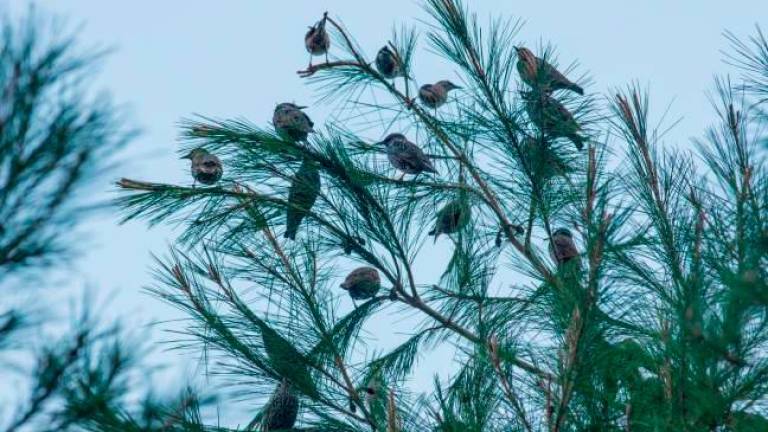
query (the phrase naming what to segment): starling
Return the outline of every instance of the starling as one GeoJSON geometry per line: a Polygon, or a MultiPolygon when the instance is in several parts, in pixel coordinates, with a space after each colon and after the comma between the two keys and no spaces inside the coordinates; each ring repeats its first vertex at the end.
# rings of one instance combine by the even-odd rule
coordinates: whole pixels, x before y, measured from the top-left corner
{"type": "Polygon", "coordinates": [[[223,168],[221,162],[218,157],[210,153],[206,150],[202,148],[195,148],[181,159],[191,159],[191,174],[195,181],[207,185],[212,185],[218,182],[221,178],[223,174],[223,168]]]}
{"type": "Polygon", "coordinates": [[[401,60],[399,56],[387,46],[380,49],[376,57],[375,63],[378,70],[386,79],[393,79],[399,76],[405,76],[405,71],[401,60]]]}
{"type": "Polygon", "coordinates": [[[312,67],[312,56],[316,56],[325,55],[327,64],[328,60],[328,53],[331,43],[330,38],[325,27],[326,23],[326,19],[325,17],[313,26],[311,26],[305,36],[305,46],[310,55],[309,69],[312,67]]]}
{"type": "Polygon", "coordinates": [[[429,159],[417,145],[409,141],[403,134],[397,133],[392,133],[379,143],[385,146],[388,158],[393,167],[401,171],[405,174],[412,174],[417,175],[424,171],[438,173],[429,159]]]}
{"type": "Polygon", "coordinates": [[[443,105],[447,100],[449,91],[462,88],[447,80],[443,80],[433,84],[427,84],[422,86],[419,90],[419,98],[424,105],[432,109],[436,109],[443,105]]]}
{"type": "Polygon", "coordinates": [[[470,208],[460,200],[454,200],[446,205],[438,212],[434,228],[427,235],[434,235],[435,242],[440,234],[451,234],[456,232],[465,226],[469,222],[470,216],[470,208]]]}
{"type": "Polygon", "coordinates": [[[281,383],[278,385],[263,411],[262,420],[262,431],[266,432],[271,431],[286,430],[291,430],[295,423],[297,418],[299,405],[299,400],[287,380],[283,379],[281,383]]]}
{"type": "Polygon", "coordinates": [[[549,252],[552,259],[554,261],[560,266],[574,258],[578,258],[579,254],[574,242],[571,231],[566,228],[558,228],[552,235],[550,239],[549,252]]]}
{"type": "Polygon", "coordinates": [[[543,93],[536,93],[532,92],[523,94],[525,101],[525,108],[531,121],[543,132],[549,134],[554,137],[565,137],[572,141],[578,150],[582,150],[585,138],[578,134],[580,127],[573,115],[562,103],[548,95],[543,93]]]}
{"type": "Polygon", "coordinates": [[[553,149],[549,148],[546,143],[530,137],[526,137],[521,141],[520,149],[524,158],[533,174],[544,179],[548,179],[560,174],[564,176],[571,170],[567,163],[553,149]]]}
{"type": "Polygon", "coordinates": [[[296,174],[293,180],[289,190],[285,237],[293,240],[302,221],[314,204],[320,192],[321,182],[320,176],[317,164],[309,159],[305,159],[296,174]]]}
{"type": "Polygon", "coordinates": [[[553,66],[544,60],[536,57],[531,51],[523,47],[515,47],[518,55],[517,69],[523,81],[530,86],[538,90],[548,93],[554,90],[566,89],[577,93],[582,96],[584,92],[582,88],[569,80],[553,66]]]}
{"type": "Polygon", "coordinates": [[[360,267],[348,274],[344,281],[340,286],[343,289],[348,291],[350,296],[354,300],[362,300],[369,299],[375,296],[381,287],[379,272],[374,267],[360,267]]]}
{"type": "Polygon", "coordinates": [[[306,106],[298,106],[292,103],[281,103],[275,108],[273,118],[273,124],[276,130],[279,134],[287,137],[295,141],[302,141],[306,140],[309,133],[314,132],[313,128],[314,124],[303,110],[306,106]]]}

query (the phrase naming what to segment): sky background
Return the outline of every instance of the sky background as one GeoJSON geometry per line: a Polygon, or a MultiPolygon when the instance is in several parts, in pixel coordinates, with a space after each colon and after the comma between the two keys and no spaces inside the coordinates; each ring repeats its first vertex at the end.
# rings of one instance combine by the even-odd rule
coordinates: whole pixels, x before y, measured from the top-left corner
{"type": "MultiPolygon", "coordinates": [[[[188,183],[188,162],[177,159],[177,121],[195,113],[224,118],[243,117],[266,126],[277,102],[292,101],[310,105],[309,114],[321,125],[329,110],[313,105],[313,92],[293,73],[306,65],[307,55],[303,47],[303,32],[327,10],[340,18],[370,55],[390,37],[393,24],[421,24],[417,21],[428,17],[417,2],[410,0],[265,1],[253,0],[203,1],[161,0],[108,1],[100,0],[45,0],[35,2],[41,10],[66,17],[73,24],[83,24],[80,40],[85,44],[114,48],[95,82],[96,87],[108,89],[142,133],[121,156],[122,164],[96,190],[105,199],[115,196],[112,181],[122,176],[153,181],[188,183]]],[[[682,119],[665,141],[671,146],[690,147],[690,137],[701,136],[714,117],[705,92],[711,89],[714,75],[732,71],[722,60],[721,50],[728,48],[722,32],[727,29],[742,37],[752,34],[756,20],[768,18],[768,3],[764,0],[703,1],[698,0],[594,1],[506,1],[480,0],[468,2],[481,18],[515,16],[526,20],[518,41],[529,46],[551,41],[557,48],[561,64],[579,61],[579,72],[588,72],[593,80],[586,92],[606,94],[634,80],[651,91],[652,106],[660,113],[670,106],[670,120],[682,119]]],[[[148,228],[143,221],[120,225],[115,211],[106,211],[88,223],[81,245],[84,253],[73,263],[51,297],[62,299],[62,309],[86,287],[96,293],[105,317],[121,316],[135,327],[162,321],[159,329],[174,329],[177,313],[141,290],[151,283],[151,253],[164,253],[175,235],[169,227],[148,228]]],[[[152,359],[169,367],[162,375],[167,383],[180,386],[194,369],[195,357],[160,350],[152,359]]],[[[455,76],[449,66],[423,49],[415,60],[415,73],[423,81],[455,76]]],[[[1,10],[23,11],[29,2],[25,0],[0,0],[1,10]]],[[[369,328],[369,333],[376,334],[390,331],[386,321],[369,328]]],[[[167,335],[158,330],[152,333],[157,340],[167,339],[167,335]]]]}

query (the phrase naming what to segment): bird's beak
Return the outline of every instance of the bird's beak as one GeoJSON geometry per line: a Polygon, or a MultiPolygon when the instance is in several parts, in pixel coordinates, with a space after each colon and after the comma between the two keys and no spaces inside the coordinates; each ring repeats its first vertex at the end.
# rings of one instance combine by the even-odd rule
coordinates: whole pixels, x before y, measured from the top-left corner
{"type": "Polygon", "coordinates": [[[308,108],[308,106],[296,106],[296,108],[302,110],[308,108]]]}
{"type": "Polygon", "coordinates": [[[187,154],[187,155],[182,156],[180,159],[191,159],[191,154],[187,154]]]}
{"type": "Polygon", "coordinates": [[[512,47],[516,50],[515,51],[519,53],[521,49],[522,48],[518,46],[514,46],[512,47]]]}

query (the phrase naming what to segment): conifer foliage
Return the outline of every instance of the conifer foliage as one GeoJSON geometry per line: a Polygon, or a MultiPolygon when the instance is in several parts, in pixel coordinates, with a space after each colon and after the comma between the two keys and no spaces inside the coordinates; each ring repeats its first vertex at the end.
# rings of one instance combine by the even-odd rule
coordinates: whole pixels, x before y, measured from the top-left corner
{"type": "Polygon", "coordinates": [[[768,80],[768,44],[762,34],[743,44],[734,36],[733,60],[746,74],[738,83],[719,79],[713,103],[718,120],[696,143],[696,156],[662,144],[652,123],[648,96],[633,85],[610,96],[604,108],[586,79],[569,68],[559,69],[550,50],[521,47],[518,21],[494,20],[485,28],[460,0],[425,0],[430,19],[423,51],[414,31],[400,30],[367,55],[345,26],[327,14],[317,20],[331,37],[320,53],[329,57],[298,72],[320,91],[319,103],[337,106],[334,118],[292,135],[264,122],[201,118],[184,122],[182,154],[199,147],[222,159],[225,174],[215,186],[183,186],[124,179],[119,182],[126,220],[143,217],[154,223],[180,219],[186,228],[168,258],[159,258],[154,293],[190,316],[186,331],[216,374],[223,374],[250,400],[263,404],[246,430],[383,431],[631,431],[768,430],[768,278],[768,174],[762,147],[768,80]],[[403,343],[390,351],[362,355],[363,329],[388,330],[382,320],[415,314],[423,319],[403,343]],[[409,379],[436,343],[457,346],[450,379],[436,379],[431,390],[409,388],[409,379]],[[452,250],[439,278],[427,281],[414,263],[435,247],[452,250]],[[418,86],[449,78],[460,85],[437,104],[424,102],[418,86]],[[412,69],[414,58],[433,52],[455,67],[422,77],[412,69]],[[358,302],[338,302],[350,293],[358,302]]]}

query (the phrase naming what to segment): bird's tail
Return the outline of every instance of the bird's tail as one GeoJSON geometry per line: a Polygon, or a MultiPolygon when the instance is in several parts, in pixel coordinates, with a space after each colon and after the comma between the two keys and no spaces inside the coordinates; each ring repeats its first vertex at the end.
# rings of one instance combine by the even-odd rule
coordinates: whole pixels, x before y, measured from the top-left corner
{"type": "Polygon", "coordinates": [[[578,85],[574,83],[571,83],[568,87],[568,89],[580,95],[584,95],[584,92],[583,88],[578,85]]]}
{"type": "Polygon", "coordinates": [[[295,240],[296,232],[297,234],[297,227],[289,226],[288,226],[284,234],[284,237],[291,240],[295,240]]]}
{"type": "Polygon", "coordinates": [[[587,139],[575,133],[567,137],[573,142],[577,149],[578,150],[582,150],[584,146],[584,141],[587,139]]]}

